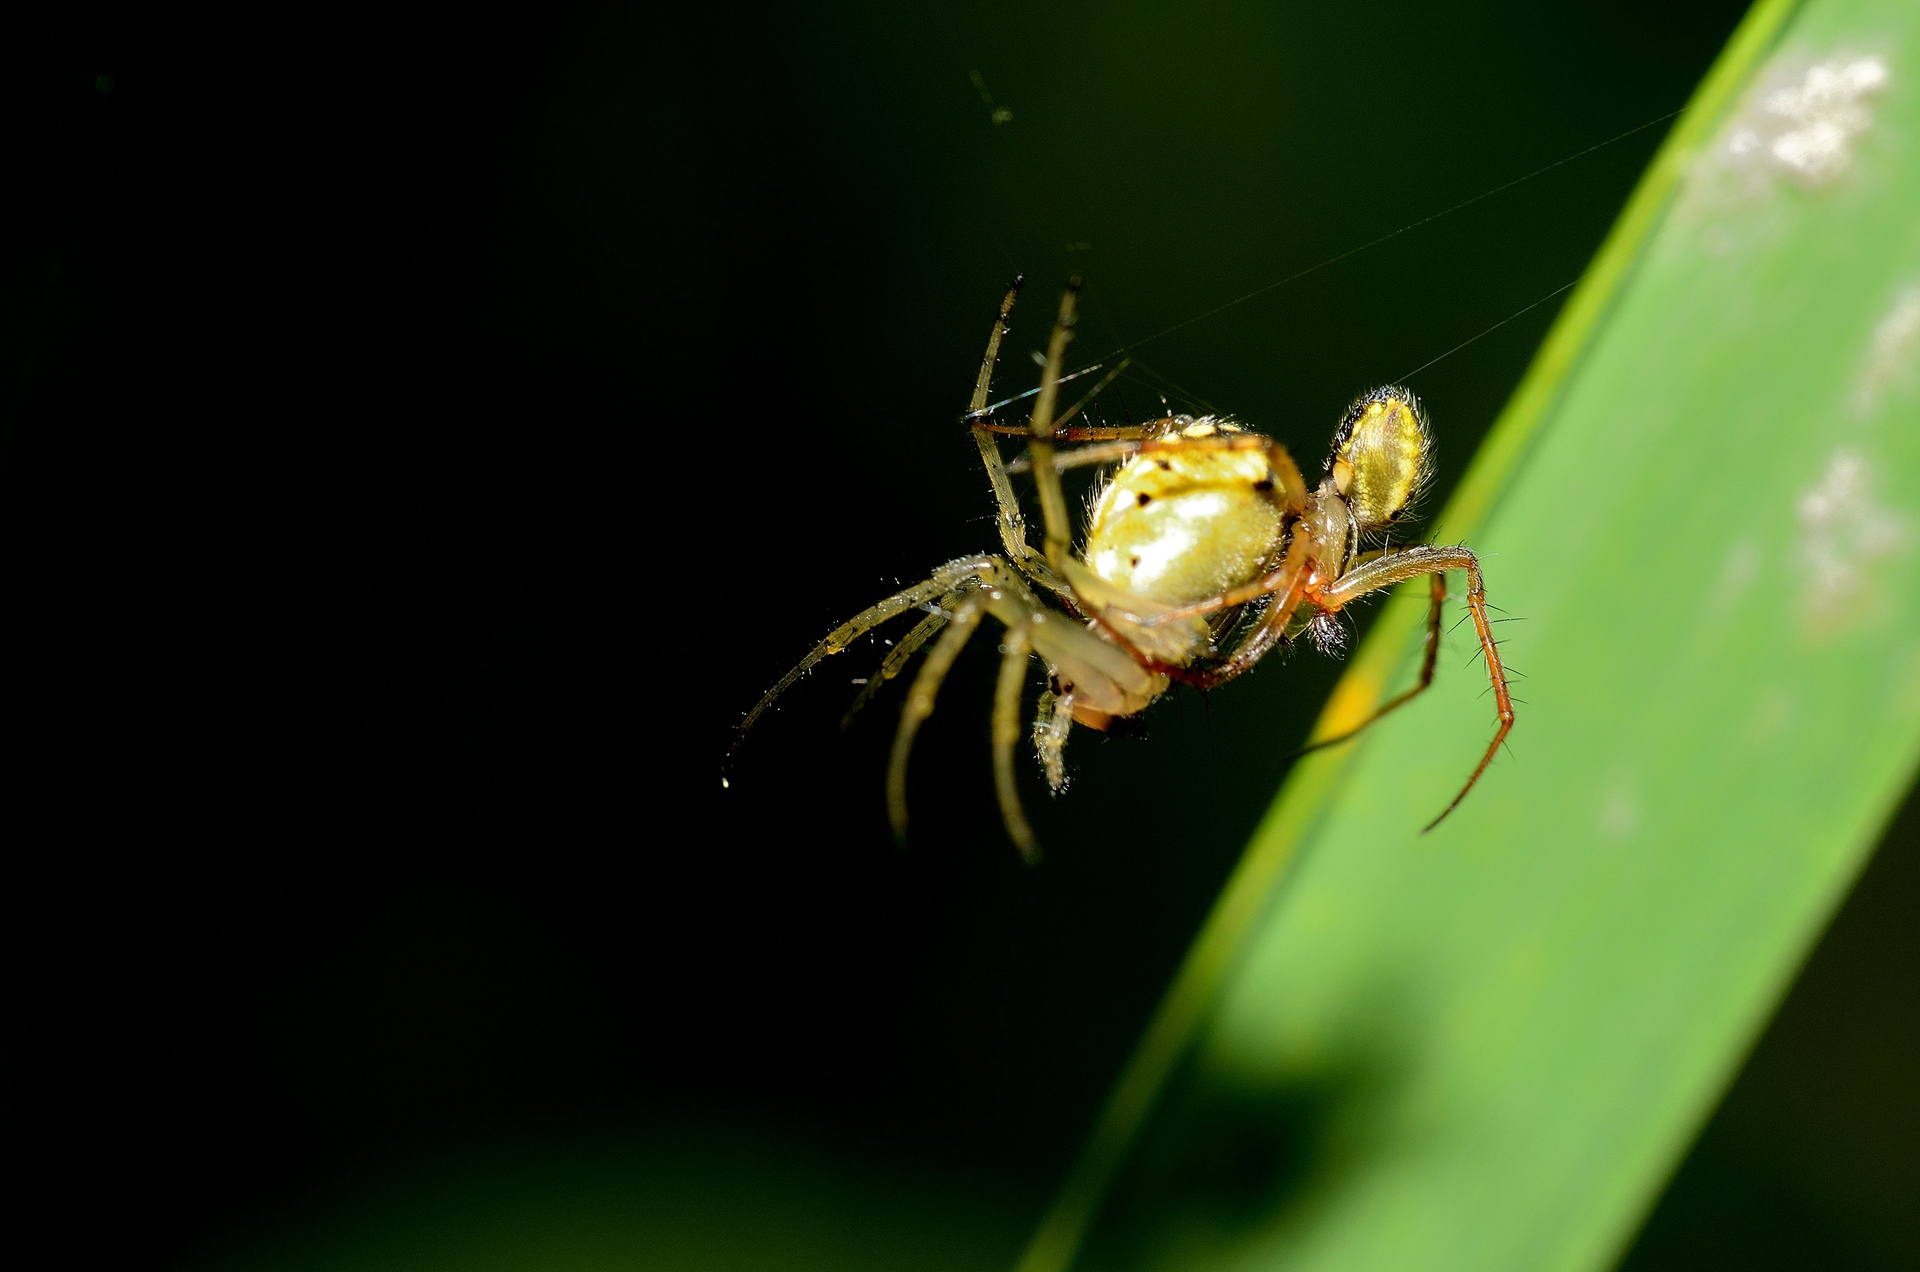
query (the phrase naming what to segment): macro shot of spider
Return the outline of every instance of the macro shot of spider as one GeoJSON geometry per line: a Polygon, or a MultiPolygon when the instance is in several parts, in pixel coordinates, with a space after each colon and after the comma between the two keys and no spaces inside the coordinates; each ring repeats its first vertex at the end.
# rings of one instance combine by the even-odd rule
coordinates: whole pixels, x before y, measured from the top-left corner
{"type": "Polygon", "coordinates": [[[1030,735],[1052,791],[1065,787],[1064,747],[1074,723],[1100,730],[1143,711],[1177,682],[1205,690],[1239,677],[1281,644],[1306,636],[1324,652],[1339,653],[1346,639],[1336,615],[1365,595],[1423,575],[1431,580],[1424,658],[1417,681],[1346,732],[1313,743],[1316,748],[1346,740],[1420,693],[1434,678],[1447,570],[1465,571],[1467,604],[1488,669],[1500,721],[1492,740],[1458,794],[1424,829],[1430,830],[1457,807],[1485,771],[1515,721],[1506,677],[1491,629],[1479,562],[1464,546],[1369,546],[1407,513],[1432,469],[1428,425],[1415,398],[1403,388],[1380,387],[1354,402],[1337,429],[1320,484],[1310,490],[1286,447],[1220,419],[1177,415],[1117,428],[1073,423],[1087,399],[1055,418],[1065,352],[1073,336],[1079,281],[1069,283],[1052,329],[1030,419],[1024,427],[994,423],[987,405],[990,380],[1022,280],[1016,278],[999,307],[966,416],[996,499],[1002,553],[960,558],[862,612],[829,634],[759,700],[739,726],[728,757],[781,694],[819,663],[885,622],[915,610],[925,615],[891,650],[848,713],[858,709],[933,641],[911,686],[895,736],[885,786],[895,836],[907,832],[907,764],[919,726],[931,715],[942,681],[973,633],[989,615],[1006,629],[992,716],[992,759],[997,797],[1008,834],[1029,862],[1037,858],[1037,842],[1018,796],[1013,762],[1030,657],[1041,658],[1049,676],[1030,735]],[[1082,546],[1076,555],[1060,472],[1085,465],[1117,465],[1093,495],[1082,546]],[[1010,474],[1032,473],[1042,516],[1042,547],[1033,547],[1010,474]],[[1024,437],[1028,454],[1010,465],[1000,453],[999,436],[1024,437]]]}

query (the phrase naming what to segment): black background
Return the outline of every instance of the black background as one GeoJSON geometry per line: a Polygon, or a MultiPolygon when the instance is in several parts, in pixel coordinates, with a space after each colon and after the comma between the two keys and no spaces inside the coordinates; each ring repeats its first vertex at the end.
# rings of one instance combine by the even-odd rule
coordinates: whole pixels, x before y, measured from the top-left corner
{"type": "MultiPolygon", "coordinates": [[[[835,721],[880,647],[835,661],[757,732],[725,793],[718,762],[739,713],[829,626],[941,560],[991,544],[985,485],[956,424],[1000,287],[1018,269],[1033,279],[997,383],[1026,388],[1045,313],[1069,272],[1089,279],[1081,357],[1140,339],[1680,107],[1740,16],[1738,3],[1533,6],[1507,3],[1342,9],[991,7],[710,10],[604,5],[167,13],[53,5],[8,18],[7,415],[0,468],[10,667],[0,702],[10,732],[13,1162],[30,1213],[111,1212],[99,1241],[144,1266],[176,1261],[375,1163],[477,1143],[552,1143],[622,1125],[771,1125],[909,1170],[936,1165],[994,1182],[1017,1215],[1037,1214],[1339,668],[1304,656],[1212,697],[1157,706],[1147,740],[1076,738],[1074,789],[1055,802],[1028,788],[1049,861],[1025,871],[1000,835],[985,768],[986,654],[963,659],[915,758],[912,849],[886,838],[879,785],[894,699],[843,736],[835,721]],[[997,127],[969,70],[1014,118],[997,127]]],[[[1129,406],[1229,409],[1313,459],[1353,393],[1413,369],[1577,276],[1663,133],[1659,126],[1143,347],[1129,406]]],[[[1440,426],[1443,500],[1559,303],[1544,304],[1414,378],[1440,426]]]]}

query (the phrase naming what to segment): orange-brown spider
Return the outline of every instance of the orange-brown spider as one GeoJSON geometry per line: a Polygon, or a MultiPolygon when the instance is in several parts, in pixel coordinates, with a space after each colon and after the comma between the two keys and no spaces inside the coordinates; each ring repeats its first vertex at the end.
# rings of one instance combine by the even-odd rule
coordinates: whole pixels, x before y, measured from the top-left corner
{"type": "Polygon", "coordinates": [[[780,694],[819,662],[888,620],[917,608],[927,614],[892,650],[852,708],[856,709],[938,634],[910,690],[895,737],[887,778],[887,803],[895,835],[906,834],[906,766],[917,731],[933,710],[941,681],[984,616],[991,615],[1007,628],[993,714],[993,765],[998,798],[1009,836],[1030,861],[1038,848],[1017,794],[1013,762],[1028,657],[1038,654],[1051,676],[1031,733],[1049,783],[1056,793],[1065,786],[1064,745],[1073,722],[1099,729],[1144,710],[1176,681],[1206,689],[1245,673],[1280,642],[1307,632],[1324,651],[1338,652],[1345,635],[1335,616],[1360,597],[1417,576],[1431,577],[1431,596],[1423,662],[1417,683],[1323,746],[1349,738],[1429,687],[1434,676],[1446,570],[1466,571],[1469,607],[1495,694],[1499,723],[1492,741],[1458,794],[1425,829],[1446,818],[1479,780],[1514,723],[1512,701],[1487,614],[1478,560],[1466,547],[1423,545],[1361,551],[1361,544],[1405,514],[1431,470],[1428,427],[1412,394],[1391,386],[1355,401],[1339,426],[1320,486],[1310,491],[1284,446],[1214,418],[1171,417],[1122,428],[1067,427],[1077,408],[1054,418],[1064,356],[1076,320],[1077,278],[1062,297],[1029,423],[1024,429],[992,424],[986,407],[990,379],[1021,280],[1016,279],[1001,303],[966,416],[994,491],[1004,554],[961,558],[861,613],[831,633],[761,699],[740,724],[733,748],[780,694]],[[1093,501],[1084,548],[1074,556],[1060,470],[1120,462],[1093,501]],[[1009,476],[1030,470],[1038,488],[1044,531],[1043,548],[1033,548],[1009,476]],[[999,452],[996,434],[1026,437],[1028,457],[1009,466],[999,452]],[[1057,453],[1060,441],[1093,443],[1057,453]]]}

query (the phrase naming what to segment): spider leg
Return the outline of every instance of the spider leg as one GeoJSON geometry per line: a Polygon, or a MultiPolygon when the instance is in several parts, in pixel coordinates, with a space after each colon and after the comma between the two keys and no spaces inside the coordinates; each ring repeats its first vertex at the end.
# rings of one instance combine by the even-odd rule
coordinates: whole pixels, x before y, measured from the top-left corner
{"type": "Polygon", "coordinates": [[[1295,753],[1296,757],[1349,740],[1376,722],[1430,687],[1434,676],[1440,640],[1440,625],[1443,607],[1447,594],[1444,571],[1430,574],[1430,607],[1422,666],[1415,685],[1379,706],[1364,719],[1350,728],[1331,736],[1310,742],[1295,753]]]}
{"type": "Polygon", "coordinates": [[[1042,507],[1046,561],[1057,572],[1063,572],[1070,557],[1071,528],[1061,483],[1054,462],[1054,415],[1066,347],[1072,337],[1080,281],[1076,276],[1064,291],[1050,338],[1042,375],[1041,385],[1029,423],[1029,456],[1042,507]]]}
{"type": "MultiPolygon", "coordinates": [[[[1045,559],[1028,543],[1025,520],[991,426],[977,418],[970,428],[985,467],[996,502],[998,531],[1008,558],[1043,586],[1063,593],[1066,589],[1047,567],[1045,559]]],[[[1025,279],[1017,275],[1002,300],[970,401],[969,416],[974,416],[985,407],[1001,343],[1008,328],[1008,317],[1025,279]]]]}
{"type": "MultiPolygon", "coordinates": [[[[1169,416],[1142,424],[1083,426],[1056,425],[1054,436],[1056,441],[1138,441],[1156,436],[1171,426],[1178,417],[1169,416]]],[[[989,424],[978,426],[995,435],[1028,438],[1031,434],[1030,425],[989,424]]],[[[1026,471],[1025,461],[1016,461],[1008,466],[1010,472],[1026,471]]]]}
{"type": "Polygon", "coordinates": [[[729,760],[742,743],[748,731],[782,694],[824,658],[843,651],[860,635],[908,610],[952,591],[966,571],[956,575],[954,571],[968,562],[957,562],[944,567],[932,577],[899,592],[870,607],[833,631],[772,687],[743,719],[728,750],[729,760]]]}
{"type": "Polygon", "coordinates": [[[1014,770],[1014,750],[1020,736],[1019,708],[1031,647],[1031,620],[1008,627],[1002,664],[997,684],[992,720],[992,755],[996,792],[1007,831],[1026,861],[1034,865],[1039,860],[1039,847],[1019,799],[1014,770]]]}
{"type": "Polygon", "coordinates": [[[1065,788],[1067,781],[1064,765],[1064,749],[1072,724],[1073,693],[1069,692],[1057,694],[1049,690],[1042,693],[1033,730],[1033,743],[1052,791],[1057,795],[1065,788]]]}
{"type": "Polygon", "coordinates": [[[1469,582],[1466,601],[1478,635],[1498,709],[1499,725],[1490,745],[1458,794],[1421,832],[1431,831],[1459,805],[1492,761],[1512,727],[1515,718],[1506,676],[1488,620],[1483,581],[1476,556],[1467,548],[1432,545],[1409,548],[1377,559],[1349,572],[1312,599],[1318,607],[1330,613],[1368,593],[1420,575],[1459,569],[1466,571],[1469,582]]]}
{"type": "Polygon", "coordinates": [[[1221,664],[1198,672],[1169,672],[1175,679],[1204,691],[1233,679],[1251,669],[1284,634],[1302,599],[1309,547],[1307,536],[1296,533],[1281,564],[1268,578],[1275,581],[1275,600],[1253,628],[1246,633],[1221,664]]]}
{"type": "Polygon", "coordinates": [[[887,682],[897,677],[914,654],[938,633],[947,621],[947,615],[959,601],[963,591],[957,590],[944,594],[936,604],[936,612],[930,613],[890,650],[875,675],[869,679],[842,718],[841,726],[843,730],[850,725],[854,716],[872,700],[887,682]]]}
{"type": "Polygon", "coordinates": [[[938,690],[951,666],[978,626],[987,605],[987,598],[975,590],[964,597],[952,613],[949,624],[922,665],[910,691],[897,730],[888,767],[886,792],[890,822],[896,839],[904,842],[908,819],[906,784],[908,759],[920,725],[933,713],[938,690]]]}
{"type": "MultiPolygon", "coordinates": [[[[959,599],[945,619],[947,625],[920,668],[904,705],[889,763],[886,788],[889,815],[896,837],[904,839],[907,826],[906,777],[912,746],[921,725],[932,714],[941,683],[985,614],[990,613],[1009,629],[1008,651],[1019,649],[1022,667],[1027,652],[1038,653],[1069,695],[1077,685],[1087,709],[1114,715],[1132,714],[1165,690],[1166,679],[1145,667],[1122,648],[1099,637],[1070,616],[1044,607],[1028,588],[1020,573],[1001,557],[987,556],[955,560],[940,568],[926,584],[959,599]]],[[[1002,736],[1018,737],[1017,722],[1008,736],[1001,719],[1018,721],[1019,676],[1003,665],[1001,685],[996,695],[996,751],[1002,736]]],[[[1009,834],[1026,854],[1033,849],[1032,835],[1015,798],[1006,814],[1009,834]]],[[[1010,760],[1003,764],[996,753],[996,772],[1011,775],[1010,760]]],[[[1063,745],[1066,729],[1057,729],[1063,745]]]]}

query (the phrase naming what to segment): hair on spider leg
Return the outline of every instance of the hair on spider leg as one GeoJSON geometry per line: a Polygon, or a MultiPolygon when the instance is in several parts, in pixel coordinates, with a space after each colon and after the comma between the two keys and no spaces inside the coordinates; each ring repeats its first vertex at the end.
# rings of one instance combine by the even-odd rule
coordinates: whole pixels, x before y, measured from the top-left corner
{"type": "MultiPolygon", "coordinates": [[[[1478,697],[1485,697],[1487,693],[1492,692],[1492,686],[1490,685],[1482,689],[1478,697]]],[[[1509,694],[1510,700],[1516,702],[1522,701],[1509,694]]],[[[1513,674],[1510,669],[1506,669],[1511,678],[1513,674]]],[[[1524,679],[1528,678],[1522,674],[1517,678],[1524,679]]]]}

